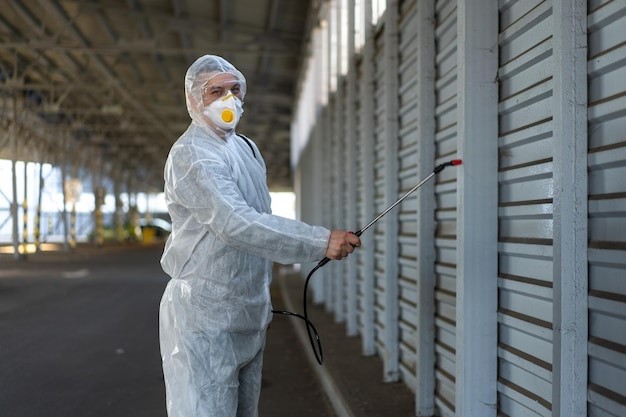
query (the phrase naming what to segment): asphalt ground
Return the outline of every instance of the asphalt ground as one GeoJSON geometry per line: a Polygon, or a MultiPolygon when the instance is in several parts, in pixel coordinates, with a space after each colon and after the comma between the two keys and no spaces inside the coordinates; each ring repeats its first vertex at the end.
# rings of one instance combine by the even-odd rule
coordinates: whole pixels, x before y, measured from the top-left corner
{"type": "MultiPolygon", "coordinates": [[[[0,257],[0,371],[0,417],[166,417],[165,396],[158,341],[158,304],[168,279],[159,266],[162,247],[117,246],[100,249],[80,248],[73,254],[59,252],[31,255],[26,262],[18,262],[9,257],[0,257]]],[[[272,324],[267,339],[260,405],[260,416],[334,417],[330,404],[317,381],[288,319],[281,319],[272,324]]],[[[276,308],[282,308],[281,293],[273,286],[272,294],[276,308]]]]}
{"type": "MultiPolygon", "coordinates": [[[[163,246],[122,246],[100,248],[80,247],[73,253],[55,252],[32,255],[25,261],[16,261],[7,256],[0,257],[0,359],[0,417],[166,417],[165,396],[158,341],[158,305],[168,278],[158,265],[163,246]]],[[[346,338],[344,324],[334,322],[333,316],[321,306],[310,305],[309,315],[320,333],[324,350],[324,366],[315,363],[307,341],[303,321],[287,316],[275,316],[268,332],[265,355],[259,413],[261,417],[342,417],[413,416],[412,393],[401,383],[382,383],[382,363],[378,357],[363,357],[360,353],[360,341],[357,337],[346,338]]],[[[289,309],[301,313],[303,281],[288,268],[276,268],[272,294],[274,309],[289,309]]]]}

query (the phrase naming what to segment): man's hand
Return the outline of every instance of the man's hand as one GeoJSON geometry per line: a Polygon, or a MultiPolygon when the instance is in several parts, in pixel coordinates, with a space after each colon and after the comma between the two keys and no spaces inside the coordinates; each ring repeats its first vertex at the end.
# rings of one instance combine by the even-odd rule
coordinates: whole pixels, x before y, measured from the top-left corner
{"type": "Polygon", "coordinates": [[[326,252],[326,257],[330,259],[339,260],[346,257],[354,251],[355,247],[360,247],[361,243],[360,238],[351,232],[343,230],[332,230],[330,236],[328,246],[326,252]]]}

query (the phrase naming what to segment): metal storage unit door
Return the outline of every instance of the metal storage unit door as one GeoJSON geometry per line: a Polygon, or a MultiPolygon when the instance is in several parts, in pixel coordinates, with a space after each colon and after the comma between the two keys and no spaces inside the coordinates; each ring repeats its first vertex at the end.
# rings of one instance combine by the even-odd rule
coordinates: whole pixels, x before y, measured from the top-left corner
{"type": "MultiPolygon", "coordinates": [[[[455,393],[456,305],[456,170],[445,170],[435,178],[436,210],[435,216],[436,224],[435,249],[436,258],[435,271],[436,276],[435,293],[435,359],[436,363],[435,376],[436,380],[435,397],[436,406],[443,417],[454,416],[455,393]]],[[[457,144],[457,16],[456,0],[438,0],[435,4],[435,77],[435,140],[437,164],[443,162],[456,154],[457,144]]]]}
{"type": "MultiPolygon", "coordinates": [[[[385,85],[384,43],[383,29],[376,34],[375,41],[375,62],[374,66],[375,88],[374,106],[375,112],[374,137],[374,198],[375,212],[380,213],[385,209],[385,154],[384,150],[385,141],[392,138],[385,138],[385,119],[386,115],[384,89],[385,85]]],[[[378,222],[370,232],[375,233],[374,242],[374,296],[376,344],[379,352],[383,352],[385,343],[384,335],[385,331],[385,290],[386,292],[384,231],[383,222],[378,222]]]]}
{"type": "Polygon", "coordinates": [[[588,6],[589,13],[588,20],[588,123],[589,141],[588,146],[589,238],[588,254],[589,266],[589,362],[588,413],[590,417],[608,416],[619,417],[626,416],[626,183],[626,72],[626,2],[622,0],[590,0],[588,6]]]}
{"type": "MultiPolygon", "coordinates": [[[[416,94],[417,72],[417,5],[415,0],[405,0],[400,2],[399,41],[399,127],[400,144],[399,155],[399,191],[402,196],[417,183],[417,98],[416,94]]],[[[417,244],[417,206],[415,193],[402,203],[399,208],[399,304],[400,370],[402,378],[411,389],[415,390],[416,384],[415,376],[417,312],[416,308],[417,274],[416,264],[417,244]]]]}
{"type": "Polygon", "coordinates": [[[500,2],[499,55],[499,263],[498,280],[498,406],[502,415],[551,416],[552,396],[552,282],[553,278],[552,255],[552,218],[553,210],[552,169],[552,94],[554,65],[552,51],[552,7],[549,1],[510,0],[500,2]]]}

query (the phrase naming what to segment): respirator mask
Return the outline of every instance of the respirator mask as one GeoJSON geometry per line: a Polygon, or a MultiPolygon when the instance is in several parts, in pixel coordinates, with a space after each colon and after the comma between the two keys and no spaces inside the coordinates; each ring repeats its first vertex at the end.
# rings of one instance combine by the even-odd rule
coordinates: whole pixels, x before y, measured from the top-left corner
{"type": "Polygon", "coordinates": [[[205,107],[203,114],[209,118],[216,126],[226,131],[233,130],[236,126],[243,113],[243,107],[241,101],[232,92],[228,92],[225,96],[212,102],[209,106],[205,107]]]}

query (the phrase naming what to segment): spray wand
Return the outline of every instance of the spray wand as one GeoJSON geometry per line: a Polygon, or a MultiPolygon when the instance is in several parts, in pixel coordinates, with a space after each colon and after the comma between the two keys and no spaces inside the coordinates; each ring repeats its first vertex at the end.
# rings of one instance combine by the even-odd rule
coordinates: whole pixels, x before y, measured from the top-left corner
{"type": "MultiPolygon", "coordinates": [[[[323,354],[320,337],[312,322],[308,319],[307,306],[307,294],[309,281],[313,274],[319,269],[328,263],[332,259],[325,257],[312,269],[305,280],[303,300],[303,305],[304,315],[302,315],[287,311],[279,311],[273,310],[272,312],[276,314],[290,315],[298,317],[305,321],[308,335],[314,355],[318,363],[322,366],[323,360],[323,354]],[[317,342],[317,348],[312,340],[314,335],[317,342]]],[[[454,159],[436,166],[434,170],[426,177],[392,204],[388,207],[369,223],[353,234],[359,236],[377,222],[391,210],[399,204],[406,198],[418,189],[433,177],[449,166],[457,166],[462,164],[462,159],[454,159]]]]}

